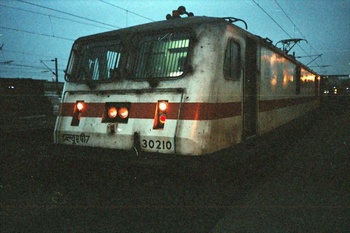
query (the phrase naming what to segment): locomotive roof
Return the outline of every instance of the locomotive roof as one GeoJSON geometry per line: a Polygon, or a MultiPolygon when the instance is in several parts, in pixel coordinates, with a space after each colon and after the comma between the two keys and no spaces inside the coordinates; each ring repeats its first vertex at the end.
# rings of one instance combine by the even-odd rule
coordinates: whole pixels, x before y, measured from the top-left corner
{"type": "Polygon", "coordinates": [[[262,44],[267,47],[285,57],[292,60],[296,63],[313,73],[316,73],[293,57],[285,53],[280,49],[271,43],[273,42],[267,38],[265,39],[257,35],[253,34],[230,22],[226,20],[226,18],[213,17],[201,16],[192,16],[194,17],[179,18],[168,20],[158,21],[129,27],[106,32],[90,35],[78,38],[76,41],[89,41],[98,40],[104,37],[109,37],[117,35],[120,37],[127,37],[133,34],[151,30],[152,31],[156,31],[169,30],[169,28],[182,28],[186,29],[192,28],[196,28],[201,25],[206,24],[213,24],[230,25],[235,28],[242,31],[245,35],[255,39],[259,41],[258,43],[262,44]]]}
{"type": "Polygon", "coordinates": [[[167,20],[160,21],[148,23],[134,26],[115,30],[96,34],[82,37],[77,40],[77,41],[89,39],[93,37],[101,37],[112,36],[117,34],[121,36],[126,35],[126,36],[134,33],[151,30],[156,30],[160,31],[169,29],[170,28],[195,28],[202,24],[208,23],[231,24],[222,18],[213,17],[199,16],[194,16],[192,17],[182,18],[167,20]]]}

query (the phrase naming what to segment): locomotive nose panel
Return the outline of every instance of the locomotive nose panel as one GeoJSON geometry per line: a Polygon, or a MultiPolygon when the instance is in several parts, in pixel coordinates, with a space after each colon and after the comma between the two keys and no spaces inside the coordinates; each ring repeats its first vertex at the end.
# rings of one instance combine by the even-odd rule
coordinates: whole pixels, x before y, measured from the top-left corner
{"type": "Polygon", "coordinates": [[[160,90],[156,92],[150,93],[146,92],[106,92],[102,94],[100,92],[95,94],[79,92],[66,92],[61,106],[59,115],[57,119],[55,141],[57,143],[96,147],[101,147],[128,150],[135,148],[143,151],[161,153],[176,153],[175,138],[179,114],[183,93],[178,90],[160,90]],[[77,103],[83,103],[83,108],[77,111],[77,103]]]}

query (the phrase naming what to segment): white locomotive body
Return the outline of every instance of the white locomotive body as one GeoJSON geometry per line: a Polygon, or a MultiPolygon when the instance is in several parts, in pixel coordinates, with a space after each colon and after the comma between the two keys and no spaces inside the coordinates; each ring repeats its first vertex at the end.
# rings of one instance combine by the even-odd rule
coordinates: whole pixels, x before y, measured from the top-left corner
{"type": "Polygon", "coordinates": [[[319,76],[274,46],[268,41],[251,34],[222,18],[198,17],[188,17],[152,23],[80,38],[74,43],[66,73],[66,83],[63,92],[61,105],[55,128],[55,142],[59,144],[108,148],[126,150],[136,149],[140,151],[194,156],[208,154],[237,144],[250,137],[266,133],[318,107],[319,103],[319,76]]]}

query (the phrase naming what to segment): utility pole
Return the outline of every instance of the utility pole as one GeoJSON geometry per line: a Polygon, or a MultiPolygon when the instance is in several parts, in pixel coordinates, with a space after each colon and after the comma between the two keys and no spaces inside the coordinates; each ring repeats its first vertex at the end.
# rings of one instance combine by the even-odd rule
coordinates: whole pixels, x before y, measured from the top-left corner
{"type": "Polygon", "coordinates": [[[55,59],[51,60],[55,62],[55,71],[56,83],[58,83],[58,61],[56,57],[55,59]]]}
{"type": "Polygon", "coordinates": [[[56,57],[55,59],[51,60],[55,62],[55,71],[56,83],[55,87],[56,85],[56,91],[59,96],[61,94],[58,86],[58,60],[56,57]]]}
{"type": "Polygon", "coordinates": [[[43,60],[40,60],[40,61],[45,67],[51,71],[53,75],[55,75],[56,82],[58,83],[58,62],[56,57],[55,59],[52,59],[48,61],[55,62],[55,72],[48,66],[45,64],[43,60]]]}
{"type": "Polygon", "coordinates": [[[53,58],[55,59],[47,60],[48,61],[55,62],[55,72],[48,66],[45,64],[43,60],[40,60],[40,61],[45,67],[51,71],[54,76],[55,74],[55,81],[56,85],[55,83],[57,93],[60,95],[60,91],[58,85],[58,60],[57,58],[53,58]]]}

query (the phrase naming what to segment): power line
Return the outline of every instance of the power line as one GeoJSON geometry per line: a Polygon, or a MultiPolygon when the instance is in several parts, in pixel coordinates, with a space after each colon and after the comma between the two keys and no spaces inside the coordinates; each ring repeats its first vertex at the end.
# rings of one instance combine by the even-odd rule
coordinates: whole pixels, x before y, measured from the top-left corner
{"type": "Polygon", "coordinates": [[[115,28],[121,28],[114,25],[109,24],[92,19],[85,17],[77,15],[63,11],[48,7],[33,3],[22,0],[16,0],[16,1],[31,5],[41,8],[57,12],[63,14],[67,15],[81,19],[89,21],[100,24],[107,26],[109,26],[115,28]]]}
{"type": "MultiPolygon", "coordinates": [[[[0,68],[0,78],[9,78],[13,77],[22,78],[26,78],[43,79],[53,80],[53,75],[48,72],[50,71],[46,71],[43,69],[42,71],[38,71],[31,69],[22,69],[14,72],[14,70],[17,68],[11,68],[11,70],[4,70],[0,68]]],[[[61,80],[62,80],[61,76],[60,79],[61,80]]],[[[62,72],[64,71],[59,71],[62,72]]]]}
{"type": "Polygon", "coordinates": [[[268,16],[282,31],[283,31],[291,38],[293,37],[278,23],[265,9],[261,7],[259,3],[258,4],[255,0],[251,0],[268,16]]]}
{"type": "Polygon", "coordinates": [[[12,28],[8,27],[0,26],[0,28],[4,29],[9,30],[20,32],[36,35],[44,36],[49,37],[65,40],[72,41],[74,41],[74,39],[58,36],[52,35],[30,31],[19,29],[12,28]]]}
{"type": "MultiPolygon", "coordinates": [[[[18,51],[5,49],[2,49],[2,51],[12,53],[17,53],[25,55],[28,55],[40,57],[44,57],[51,58],[52,56],[45,54],[47,55],[43,54],[38,54],[27,52],[18,51]]],[[[58,58],[61,60],[66,60],[66,61],[69,59],[65,58],[58,58]]]]}
{"type": "Polygon", "coordinates": [[[154,20],[149,18],[141,15],[137,13],[130,11],[124,8],[118,6],[114,4],[107,2],[103,0],[98,0],[101,2],[117,8],[123,10],[127,12],[125,13],[130,13],[132,14],[140,17],[150,21],[152,22],[156,21],[154,20]]]}
{"type": "MultiPolygon", "coordinates": [[[[30,10],[26,10],[21,8],[16,7],[12,7],[0,4],[0,6],[10,8],[16,10],[24,11],[39,15],[48,16],[51,24],[51,17],[59,19],[87,25],[103,28],[107,28],[102,26],[97,25],[104,25],[109,27],[106,29],[116,28],[120,28],[120,27],[95,20],[66,12],[52,8],[29,2],[20,0],[16,1],[27,4],[48,10],[54,11],[63,14],[78,18],[87,21],[93,22],[95,24],[88,23],[84,23],[84,22],[47,14],[42,13],[30,10]]],[[[20,72],[24,72],[37,73],[38,75],[39,70],[43,70],[43,67],[41,67],[29,64],[20,64],[13,63],[4,65],[0,66],[0,71],[7,72],[6,70],[11,69],[20,70],[20,72]]],[[[59,36],[51,35],[44,33],[40,33],[33,31],[14,28],[12,27],[0,26],[2,29],[31,34],[40,36],[44,36],[59,39],[73,41],[75,40],[70,38],[59,36]]],[[[19,53],[39,56],[41,55],[21,52],[19,53]]],[[[60,71],[63,71],[64,69],[59,68],[60,71]]],[[[12,52],[19,52],[17,51],[9,51],[12,52]]],[[[52,32],[53,34],[53,28],[51,28],[52,32]]]]}
{"type": "MultiPolygon", "coordinates": [[[[288,19],[293,25],[295,29],[297,29],[304,39],[306,40],[306,38],[301,31],[296,25],[286,12],[282,7],[277,1],[278,0],[274,0],[275,2],[285,15],[288,19]]],[[[317,52],[315,48],[313,48],[313,47],[310,43],[309,47],[310,45],[310,48],[317,52]]],[[[307,54],[301,47],[300,48],[307,54]]],[[[308,56],[310,56],[309,54],[308,56]]]]}
{"type": "MultiPolygon", "coordinates": [[[[15,68],[21,69],[26,68],[30,68],[43,70],[45,68],[41,66],[39,66],[24,64],[8,63],[10,64],[4,64],[1,66],[0,67],[3,68],[9,68],[11,66],[15,66],[13,67],[12,68],[12,69],[15,68]]],[[[64,70],[64,68],[60,68],[60,70],[64,70]]]]}
{"type": "MultiPolygon", "coordinates": [[[[0,66],[0,77],[13,76],[14,73],[18,75],[14,75],[16,76],[28,76],[28,74],[33,77],[40,78],[47,78],[49,74],[44,74],[48,72],[44,67],[34,66],[36,65],[18,64],[7,64],[9,65],[4,65],[0,66]]],[[[62,72],[66,69],[60,68],[58,68],[58,71],[62,72]]]]}
{"type": "MultiPolygon", "coordinates": [[[[110,29],[113,27],[106,27],[100,26],[93,24],[88,23],[79,21],[66,18],[52,15],[38,12],[30,10],[20,8],[16,7],[8,6],[1,4],[0,5],[2,7],[9,8],[15,10],[27,12],[34,14],[45,16],[49,16],[47,17],[52,18],[50,17],[62,20],[64,20],[80,24],[82,24],[90,26],[98,27],[99,28],[110,29]]],[[[114,26],[113,28],[115,28],[114,26]]]]}
{"type": "MultiPolygon", "coordinates": [[[[46,14],[34,11],[24,9],[16,7],[8,6],[1,4],[0,5],[2,7],[9,8],[15,10],[27,12],[34,14],[45,16],[48,16],[50,18],[54,18],[62,20],[64,20],[75,23],[82,24],[95,27],[107,29],[111,29],[111,27],[106,27],[100,26],[93,24],[79,21],[62,17],[57,16],[48,14],[46,14]]],[[[114,26],[113,28],[115,28],[114,26]]]]}
{"type": "MultiPolygon", "coordinates": [[[[279,23],[258,3],[254,0],[251,0],[270,18],[283,32],[285,32],[291,39],[293,38],[279,23]]],[[[303,49],[298,43],[298,46],[305,54],[309,56],[309,53],[304,50],[306,49],[303,49]]],[[[283,11],[286,14],[284,10],[280,7],[283,11]]],[[[290,18],[288,15],[287,17],[290,19],[290,18]]],[[[294,24],[292,20],[293,26],[294,24]]],[[[315,49],[311,47],[313,49],[316,51],[315,49]]],[[[279,4],[276,5],[280,6],[279,4]]],[[[277,4],[276,0],[275,1],[277,4]]]]}
{"type": "Polygon", "coordinates": [[[277,1],[278,0],[274,0],[275,2],[285,15],[292,24],[293,24],[294,28],[296,28],[300,33],[303,37],[303,39],[307,39],[306,38],[295,24],[293,21],[288,15],[282,7],[277,1]]]}
{"type": "MultiPolygon", "coordinates": [[[[11,64],[5,64],[7,65],[0,66],[2,68],[10,68],[10,65],[11,66],[15,66],[13,67],[11,67],[11,70],[12,69],[16,68],[21,69],[28,68],[40,70],[45,70],[45,68],[43,67],[33,65],[23,64],[9,63],[11,64]]],[[[63,70],[62,68],[61,70],[63,70]]]]}

